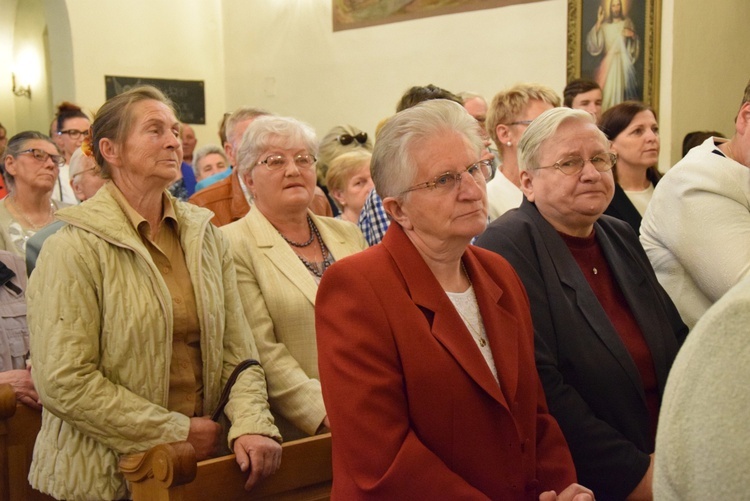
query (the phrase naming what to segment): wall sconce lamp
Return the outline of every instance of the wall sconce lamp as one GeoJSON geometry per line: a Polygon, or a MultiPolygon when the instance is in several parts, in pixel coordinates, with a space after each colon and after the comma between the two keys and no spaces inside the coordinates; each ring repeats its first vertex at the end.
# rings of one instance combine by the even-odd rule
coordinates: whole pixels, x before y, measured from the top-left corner
{"type": "Polygon", "coordinates": [[[17,85],[16,81],[16,77],[15,73],[12,73],[12,90],[15,95],[20,97],[25,96],[31,99],[31,84],[23,85],[17,85]]]}

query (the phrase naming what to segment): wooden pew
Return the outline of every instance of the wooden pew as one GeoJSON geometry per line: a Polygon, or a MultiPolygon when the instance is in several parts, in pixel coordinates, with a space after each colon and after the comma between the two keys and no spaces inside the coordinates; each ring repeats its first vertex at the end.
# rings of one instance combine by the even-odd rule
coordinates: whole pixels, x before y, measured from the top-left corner
{"type": "Polygon", "coordinates": [[[0,388],[0,501],[44,501],[54,499],[33,489],[27,479],[32,458],[34,443],[41,425],[41,413],[16,402],[15,393],[10,385],[4,383],[0,388]]]}
{"type": "Polygon", "coordinates": [[[262,481],[249,493],[243,489],[248,474],[241,472],[233,454],[196,463],[194,449],[186,442],[159,445],[144,453],[125,456],[120,460],[120,468],[129,482],[133,496],[133,501],[165,501],[169,500],[194,501],[209,499],[220,501],[230,501],[242,499],[283,500],[304,500],[309,501],[326,500],[330,498],[332,475],[331,450],[331,437],[329,433],[283,444],[282,462],[279,470],[272,476],[262,481]]]}

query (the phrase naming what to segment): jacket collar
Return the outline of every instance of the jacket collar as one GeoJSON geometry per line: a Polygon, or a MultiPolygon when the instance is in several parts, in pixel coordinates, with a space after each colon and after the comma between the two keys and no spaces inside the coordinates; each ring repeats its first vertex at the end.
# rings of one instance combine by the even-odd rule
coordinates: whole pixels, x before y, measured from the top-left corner
{"type": "Polygon", "coordinates": [[[518,324],[511,314],[499,304],[503,292],[491,279],[469,246],[464,254],[462,260],[471,278],[498,372],[499,387],[474,340],[452,303],[417,250],[399,225],[392,222],[381,243],[391,255],[402,277],[409,295],[417,306],[421,309],[430,325],[432,335],[441,343],[468,375],[487,393],[508,409],[508,401],[514,401],[518,378],[518,324]]]}
{"type": "MultiPolygon", "coordinates": [[[[56,212],[56,217],[67,223],[93,233],[117,245],[130,247],[141,250],[145,257],[148,253],[139,235],[110,191],[118,188],[110,181],[100,189],[94,197],[79,205],[65,208],[56,212]]],[[[176,219],[180,224],[180,238],[184,249],[187,242],[199,238],[212,215],[211,211],[186,203],[176,203],[174,198],[170,194],[166,193],[172,202],[176,219]]]]}
{"type": "MultiPolygon", "coordinates": [[[[252,209],[242,221],[246,226],[245,230],[254,236],[259,249],[274,266],[293,284],[299,289],[312,305],[315,305],[315,299],[318,285],[308,270],[276,229],[258,209],[252,209]]],[[[342,233],[335,231],[319,217],[308,210],[308,214],[312,219],[317,228],[326,246],[336,260],[352,253],[347,244],[346,239],[342,233]]]]}
{"type": "Polygon", "coordinates": [[[251,209],[240,183],[239,174],[239,167],[234,167],[232,173],[229,177],[230,181],[231,192],[230,209],[231,221],[235,221],[244,217],[251,209]]]}
{"type": "MultiPolygon", "coordinates": [[[[644,400],[645,395],[641,378],[636,365],[600,303],[563,240],[556,231],[544,218],[533,203],[524,197],[520,210],[532,220],[541,235],[540,245],[544,245],[561,283],[573,291],[580,314],[585,318],[594,333],[598,336],[622,367],[644,400]]],[[[614,242],[598,220],[594,225],[597,240],[614,276],[622,291],[650,347],[649,329],[659,322],[643,324],[640,313],[643,308],[632,308],[632,305],[642,304],[642,298],[650,296],[646,278],[640,265],[621,242],[614,242]]]]}

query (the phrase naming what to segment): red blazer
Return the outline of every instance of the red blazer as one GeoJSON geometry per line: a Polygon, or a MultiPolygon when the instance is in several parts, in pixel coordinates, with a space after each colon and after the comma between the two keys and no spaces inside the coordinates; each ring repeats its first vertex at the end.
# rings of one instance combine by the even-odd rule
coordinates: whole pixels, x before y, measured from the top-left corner
{"type": "Polygon", "coordinates": [[[570,452],[556,421],[549,415],[534,361],[533,331],[528,300],[520,280],[507,262],[498,255],[470,245],[462,258],[473,283],[500,381],[498,386],[474,339],[436,279],[399,225],[392,224],[381,244],[344,259],[327,270],[319,287],[316,302],[316,326],[322,391],[333,434],[333,499],[458,499],[535,500],[544,489],[560,491],[576,480],[570,452]]]}

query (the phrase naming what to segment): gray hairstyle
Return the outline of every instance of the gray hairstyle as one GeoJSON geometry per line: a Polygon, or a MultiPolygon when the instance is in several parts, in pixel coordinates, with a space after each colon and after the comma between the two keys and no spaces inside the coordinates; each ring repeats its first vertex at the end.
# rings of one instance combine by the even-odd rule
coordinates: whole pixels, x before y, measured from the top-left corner
{"type": "Polygon", "coordinates": [[[314,129],[310,126],[294,118],[266,115],[253,120],[245,132],[236,155],[240,176],[252,170],[260,159],[260,155],[272,145],[287,148],[302,143],[310,154],[317,157],[318,151],[318,141],[314,129]]]}
{"type": "MultiPolygon", "coordinates": [[[[38,131],[23,131],[10,138],[3,154],[2,162],[4,167],[5,161],[9,155],[16,159],[19,154],[27,148],[27,142],[34,140],[42,140],[47,142],[57,149],[57,147],[50,137],[38,131]]],[[[6,183],[10,189],[7,191],[12,191],[15,187],[15,181],[14,176],[7,171],[7,169],[3,168],[3,172],[6,183]]]]}
{"type": "Polygon", "coordinates": [[[92,167],[96,169],[97,175],[99,172],[94,156],[87,156],[79,146],[74,152],[71,157],[69,164],[69,178],[76,186],[79,182],[76,178],[76,176],[87,168],[92,167]]]}
{"type": "Polygon", "coordinates": [[[199,163],[207,156],[211,154],[217,154],[221,156],[227,164],[229,163],[224,149],[218,146],[214,145],[208,145],[200,148],[194,153],[193,162],[193,169],[196,176],[199,176],[199,163]]]}
{"type": "Polygon", "coordinates": [[[443,99],[436,99],[422,102],[415,106],[404,110],[389,118],[380,131],[374,148],[371,166],[372,177],[377,191],[381,198],[398,196],[412,184],[417,174],[418,167],[413,157],[415,145],[424,140],[429,139],[443,132],[455,132],[464,136],[469,144],[475,149],[478,159],[484,146],[476,120],[458,103],[443,99]]]}
{"type": "MultiPolygon", "coordinates": [[[[524,171],[531,170],[539,166],[538,161],[539,150],[544,142],[552,137],[563,123],[569,121],[576,121],[595,125],[593,117],[586,111],[561,107],[557,107],[546,111],[540,115],[531,123],[523,134],[518,144],[518,158],[519,170],[524,171]]],[[[608,146],[609,142],[603,132],[595,127],[597,135],[601,138],[604,145],[608,146]]]]}
{"type": "Polygon", "coordinates": [[[271,113],[263,109],[246,106],[243,106],[234,111],[227,119],[225,126],[226,137],[228,142],[232,143],[234,132],[234,130],[238,123],[261,116],[271,115],[271,113]]]}

